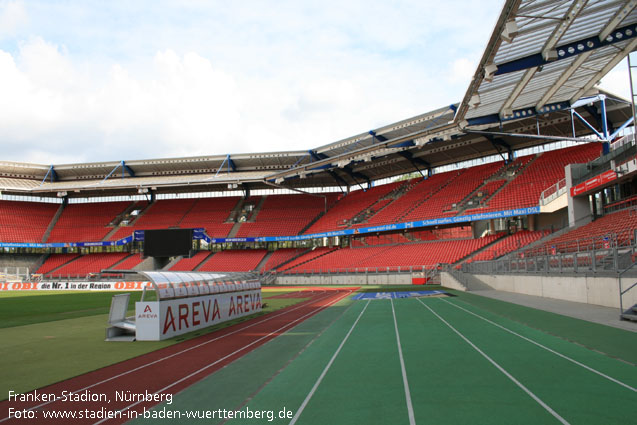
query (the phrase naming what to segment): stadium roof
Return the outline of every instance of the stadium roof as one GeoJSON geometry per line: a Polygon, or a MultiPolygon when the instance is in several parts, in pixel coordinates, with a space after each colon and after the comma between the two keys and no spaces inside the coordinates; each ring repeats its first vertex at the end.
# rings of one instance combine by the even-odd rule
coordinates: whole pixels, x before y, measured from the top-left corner
{"type": "Polygon", "coordinates": [[[632,115],[631,105],[626,101],[596,89],[595,84],[637,45],[637,1],[511,0],[506,2],[478,67],[462,102],[442,108],[313,149],[285,152],[239,154],[75,164],[46,165],[0,162],[0,190],[5,193],[51,197],[60,196],[78,197],[128,195],[152,191],[157,193],[195,192],[269,188],[273,186],[293,188],[364,185],[371,181],[436,167],[495,154],[504,155],[516,150],[565,138],[578,141],[595,134],[600,139],[609,138],[614,131],[627,124],[632,115]]]}

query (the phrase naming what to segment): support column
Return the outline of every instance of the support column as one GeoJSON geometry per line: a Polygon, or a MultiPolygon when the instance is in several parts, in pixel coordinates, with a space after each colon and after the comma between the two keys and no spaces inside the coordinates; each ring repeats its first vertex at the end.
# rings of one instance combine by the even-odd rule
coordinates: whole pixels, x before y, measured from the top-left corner
{"type": "Polygon", "coordinates": [[[569,227],[585,224],[593,220],[592,219],[590,209],[589,201],[587,196],[571,197],[571,188],[573,187],[572,170],[572,165],[568,164],[565,169],[565,176],[568,201],[568,211],[569,227]]]}

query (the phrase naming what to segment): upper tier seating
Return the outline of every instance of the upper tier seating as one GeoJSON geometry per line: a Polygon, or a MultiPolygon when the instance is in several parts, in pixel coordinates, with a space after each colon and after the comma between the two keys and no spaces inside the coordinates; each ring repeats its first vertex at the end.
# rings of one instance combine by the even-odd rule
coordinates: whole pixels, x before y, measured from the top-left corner
{"type": "MultiPolygon", "coordinates": [[[[492,198],[488,202],[488,206],[479,212],[483,212],[505,210],[537,206],[542,192],[549,187],[557,183],[565,177],[564,170],[566,165],[574,163],[586,163],[600,156],[602,147],[600,143],[589,143],[555,151],[543,152],[526,168],[492,198]]],[[[523,160],[529,157],[523,157],[518,160],[523,160]]]]}
{"type": "Polygon", "coordinates": [[[267,196],[256,216],[255,222],[248,222],[242,223],[236,236],[243,237],[280,236],[297,235],[315,218],[324,211],[326,206],[330,208],[337,196],[336,194],[326,194],[327,200],[321,196],[314,196],[302,194],[294,195],[273,195],[267,196]]]}
{"type": "Polygon", "coordinates": [[[13,201],[0,201],[0,242],[20,242],[41,243],[44,235],[48,227],[60,206],[60,204],[13,201]]]}
{"type": "Polygon", "coordinates": [[[377,211],[391,202],[391,199],[382,200],[382,198],[402,185],[403,181],[389,184],[377,186],[366,190],[356,190],[346,195],[342,195],[336,204],[324,215],[311,226],[305,233],[308,234],[325,232],[344,228],[346,224],[356,216],[369,210],[377,211]]]}
{"type": "Polygon", "coordinates": [[[427,200],[419,205],[403,218],[401,221],[416,221],[449,216],[455,216],[457,213],[456,206],[479,187],[485,180],[491,176],[501,168],[502,164],[498,162],[474,167],[464,170],[454,178],[452,174],[450,183],[439,191],[430,196],[427,200]]]}
{"type": "Polygon", "coordinates": [[[132,204],[129,202],[112,202],[104,203],[68,204],[64,209],[53,229],[47,242],[88,242],[101,241],[112,229],[112,227],[107,227],[115,218],[126,210],[132,204]]]}
{"type": "Polygon", "coordinates": [[[235,223],[227,222],[231,212],[239,202],[240,198],[236,197],[220,197],[218,198],[205,198],[197,199],[192,208],[186,214],[179,223],[179,227],[184,228],[205,228],[208,235],[213,238],[226,238],[235,223]]]}
{"type": "Polygon", "coordinates": [[[120,228],[109,240],[118,240],[131,235],[134,230],[165,229],[179,227],[179,223],[184,217],[195,205],[197,199],[172,199],[170,200],[159,200],[149,206],[144,212],[142,216],[137,219],[133,226],[120,228]]]}

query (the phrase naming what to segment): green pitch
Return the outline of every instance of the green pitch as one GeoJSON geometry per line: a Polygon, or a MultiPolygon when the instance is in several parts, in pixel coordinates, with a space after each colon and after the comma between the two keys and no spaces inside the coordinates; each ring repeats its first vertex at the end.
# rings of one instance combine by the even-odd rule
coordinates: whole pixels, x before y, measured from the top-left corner
{"type": "MultiPolygon", "coordinates": [[[[117,343],[104,341],[112,292],[69,293],[51,292],[7,292],[0,293],[0,376],[0,400],[8,399],[8,390],[25,392],[85,373],[208,333],[256,316],[251,316],[224,323],[213,327],[183,335],[176,339],[154,342],[117,343]]],[[[301,302],[304,298],[269,299],[286,292],[269,292],[263,294],[266,306],[258,316],[301,302]]],[[[142,294],[133,292],[131,296],[131,308],[142,294]]],[[[134,311],[130,309],[129,314],[133,315],[134,311]]]]}

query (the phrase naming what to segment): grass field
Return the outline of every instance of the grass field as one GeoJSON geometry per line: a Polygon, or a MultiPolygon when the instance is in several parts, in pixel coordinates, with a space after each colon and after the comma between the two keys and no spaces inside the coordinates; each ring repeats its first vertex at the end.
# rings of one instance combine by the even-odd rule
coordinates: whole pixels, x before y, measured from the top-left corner
{"type": "MultiPolygon", "coordinates": [[[[178,338],[163,341],[138,343],[116,343],[104,341],[112,292],[70,293],[61,294],[57,291],[11,292],[0,292],[0,389],[0,400],[8,399],[8,390],[25,392],[153,351],[249,319],[241,318],[199,331],[183,335],[178,338]]],[[[252,316],[263,315],[299,302],[305,298],[269,299],[289,292],[284,290],[264,292],[263,299],[267,305],[262,312],[252,316]]],[[[132,292],[131,297],[131,307],[141,294],[132,292]]]]}
{"type": "MultiPolygon", "coordinates": [[[[637,416],[637,338],[634,333],[470,294],[449,291],[451,297],[356,301],[347,297],[175,395],[173,403],[155,406],[154,411],[210,411],[218,409],[272,413],[272,423],[324,424],[450,424],[458,423],[515,424],[569,423],[574,424],[631,424],[637,416]],[[284,411],[285,420],[276,417],[284,411]]],[[[218,326],[168,341],[136,343],[105,343],[103,339],[111,293],[55,294],[20,296],[0,294],[0,313],[13,320],[14,325],[0,328],[0,399],[6,399],[8,390],[27,391],[217,330],[218,326]]],[[[265,314],[307,299],[294,297],[294,288],[264,288],[265,314]]],[[[216,419],[204,423],[271,423],[269,419],[216,419]]],[[[410,287],[365,287],[361,292],[414,290],[410,287]]],[[[140,418],[135,423],[159,423],[140,418]]],[[[185,423],[182,419],[160,423],[185,423]]]]}

